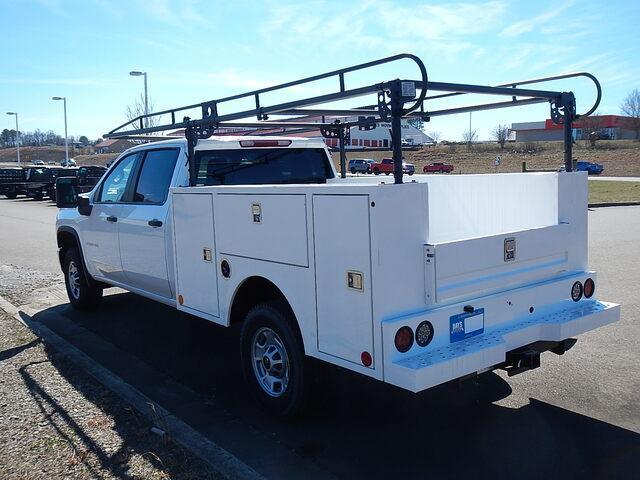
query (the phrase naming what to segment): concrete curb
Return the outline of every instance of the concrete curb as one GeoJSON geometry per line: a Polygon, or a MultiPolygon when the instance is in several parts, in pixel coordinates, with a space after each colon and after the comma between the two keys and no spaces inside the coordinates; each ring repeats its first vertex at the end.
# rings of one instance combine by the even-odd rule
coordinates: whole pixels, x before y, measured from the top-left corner
{"type": "Polygon", "coordinates": [[[619,206],[636,206],[640,205],[640,201],[630,201],[628,202],[610,202],[594,203],[590,203],[588,204],[588,208],[610,207],[619,206]]]}
{"type": "Polygon", "coordinates": [[[122,379],[105,368],[45,326],[36,322],[29,321],[31,316],[21,308],[15,306],[0,296],[0,309],[11,315],[64,357],[83,369],[104,386],[113,392],[143,415],[148,421],[155,426],[161,418],[160,427],[170,432],[172,438],[186,449],[192,452],[216,471],[227,479],[266,480],[263,476],[229,452],[207,438],[179,419],[170,412],[164,409],[122,379]]]}

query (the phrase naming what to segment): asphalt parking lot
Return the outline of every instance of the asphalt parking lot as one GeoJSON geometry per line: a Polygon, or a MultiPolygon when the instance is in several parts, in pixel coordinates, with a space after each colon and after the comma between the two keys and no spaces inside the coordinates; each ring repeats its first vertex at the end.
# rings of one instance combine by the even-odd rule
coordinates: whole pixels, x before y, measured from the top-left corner
{"type": "MultiPolygon", "coordinates": [[[[236,333],[126,292],[109,295],[98,312],[80,314],[63,303],[52,302],[33,317],[225,449],[269,478],[493,478],[633,478],[640,469],[640,324],[638,293],[640,282],[640,207],[614,207],[590,211],[590,263],[599,273],[599,298],[623,304],[622,321],[582,336],[576,346],[562,357],[546,353],[539,369],[510,379],[501,373],[487,373],[472,381],[444,385],[416,395],[328,366],[319,366],[319,378],[311,411],[303,420],[284,424],[268,417],[248,399],[240,378],[236,333]]],[[[58,272],[53,226],[56,209],[47,202],[2,199],[0,203],[0,265],[14,265],[44,272],[58,272]]]]}

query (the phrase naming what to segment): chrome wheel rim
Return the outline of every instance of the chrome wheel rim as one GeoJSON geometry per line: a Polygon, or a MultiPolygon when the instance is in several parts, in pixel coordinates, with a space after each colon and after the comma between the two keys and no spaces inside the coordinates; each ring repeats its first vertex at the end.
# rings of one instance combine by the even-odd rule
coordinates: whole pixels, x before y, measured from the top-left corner
{"type": "Polygon", "coordinates": [[[74,299],[79,299],[80,293],[80,275],[79,270],[76,265],[75,262],[71,261],[68,268],[68,277],[69,289],[74,299]]]}
{"type": "Polygon", "coordinates": [[[275,331],[267,327],[262,327],[254,335],[251,343],[252,349],[252,362],[254,373],[259,384],[263,391],[272,397],[280,397],[285,393],[289,382],[290,365],[286,349],[282,341],[275,331]]]}

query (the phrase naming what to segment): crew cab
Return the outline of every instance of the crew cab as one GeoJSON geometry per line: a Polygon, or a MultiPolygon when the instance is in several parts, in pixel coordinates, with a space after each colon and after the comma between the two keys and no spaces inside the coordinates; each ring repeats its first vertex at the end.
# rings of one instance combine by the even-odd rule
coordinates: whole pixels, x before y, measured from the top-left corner
{"type": "MultiPolygon", "coordinates": [[[[373,163],[371,168],[373,173],[376,175],[383,173],[386,175],[392,174],[394,166],[393,159],[389,158],[385,158],[377,163],[373,163]]],[[[412,164],[406,163],[403,161],[402,165],[403,173],[409,175],[413,175],[415,172],[415,166],[412,164]]]]}
{"type": "Polygon", "coordinates": [[[423,173],[451,173],[454,169],[453,165],[447,164],[440,162],[433,162],[423,167],[423,173]]]}
{"type": "Polygon", "coordinates": [[[97,308],[105,288],[116,286],[223,326],[239,325],[242,368],[250,390],[262,404],[279,417],[292,416],[301,409],[311,381],[307,358],[313,357],[414,392],[478,372],[501,368],[513,375],[539,366],[541,351],[565,352],[575,343],[574,336],[619,319],[619,306],[597,299],[597,276],[587,265],[587,175],[582,172],[529,173],[418,177],[416,181],[392,185],[369,176],[338,179],[328,151],[322,140],[282,137],[224,136],[198,140],[193,151],[195,179],[190,179],[187,140],[174,139],[136,146],[121,154],[91,192],[72,199],[68,191],[59,192],[56,228],[59,256],[70,302],[77,309],[97,308]]]}

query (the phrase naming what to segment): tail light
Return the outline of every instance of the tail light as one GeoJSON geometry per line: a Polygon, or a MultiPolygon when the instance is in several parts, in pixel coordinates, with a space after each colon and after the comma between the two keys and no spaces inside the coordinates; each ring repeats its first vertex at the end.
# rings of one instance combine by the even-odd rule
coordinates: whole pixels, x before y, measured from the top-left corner
{"type": "Polygon", "coordinates": [[[595,291],[595,284],[593,280],[594,279],[588,278],[587,279],[584,283],[583,292],[585,298],[591,298],[595,291]]]}
{"type": "Polygon", "coordinates": [[[414,335],[412,329],[407,326],[402,326],[396,333],[394,342],[396,348],[400,353],[404,353],[408,351],[412,347],[414,339],[414,335]]]}
{"type": "Polygon", "coordinates": [[[239,142],[241,147],[287,147],[292,143],[291,140],[242,140],[239,142]]]}
{"type": "Polygon", "coordinates": [[[417,326],[415,334],[415,340],[417,344],[421,347],[425,347],[430,343],[433,338],[434,332],[433,325],[428,321],[423,321],[417,326]]]}
{"type": "Polygon", "coordinates": [[[576,302],[580,300],[582,298],[583,292],[583,288],[582,284],[578,281],[577,281],[572,285],[571,292],[571,296],[572,300],[576,302]]]}

